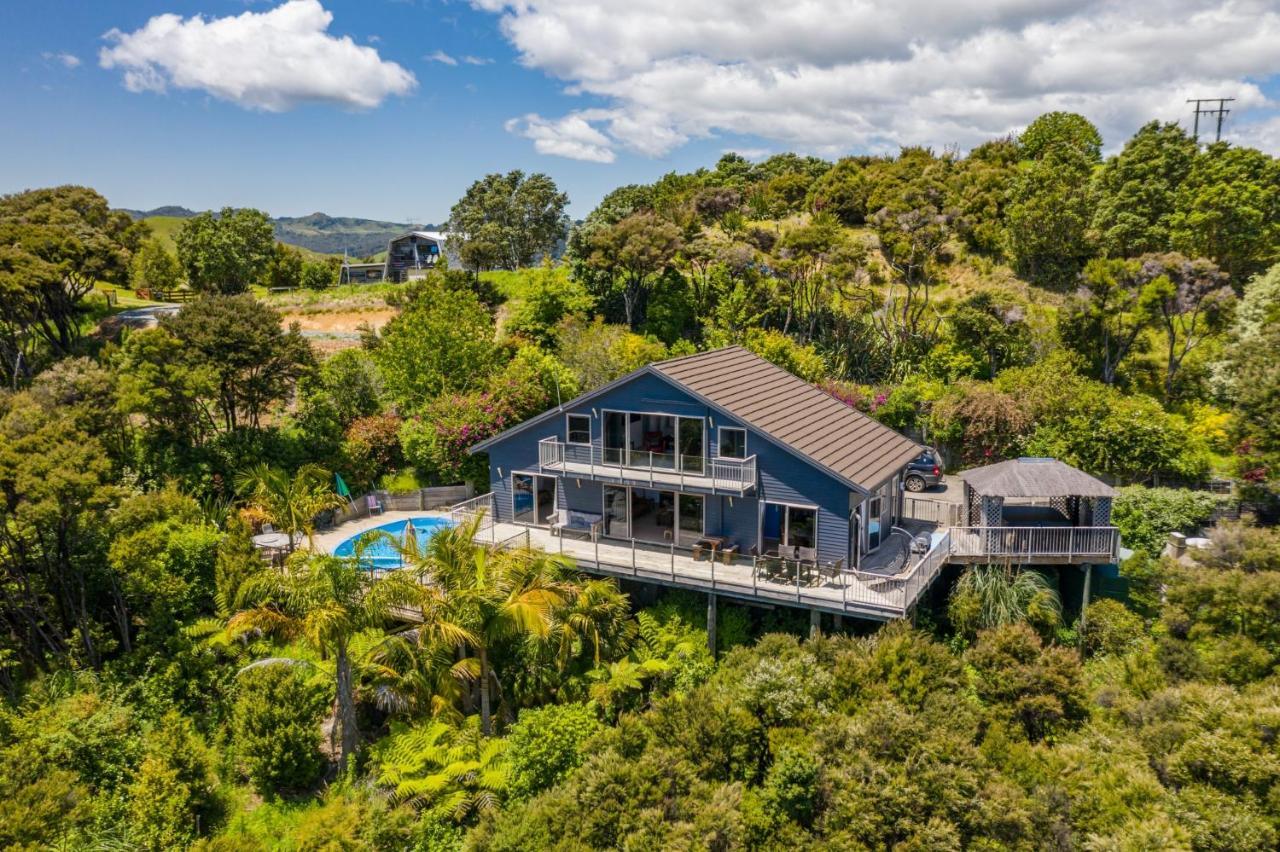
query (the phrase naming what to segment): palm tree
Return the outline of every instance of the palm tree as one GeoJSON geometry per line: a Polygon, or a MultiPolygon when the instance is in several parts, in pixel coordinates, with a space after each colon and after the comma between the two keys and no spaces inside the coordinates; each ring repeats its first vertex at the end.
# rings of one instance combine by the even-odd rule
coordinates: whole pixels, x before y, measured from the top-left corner
{"type": "Polygon", "coordinates": [[[265,513],[272,523],[289,537],[288,552],[293,553],[295,536],[300,532],[306,532],[309,548],[314,549],[315,518],[323,511],[345,507],[347,501],[333,490],[333,476],[320,466],[312,464],[303,465],[291,476],[284,470],[260,463],[237,477],[237,490],[248,498],[250,503],[265,513]]]}
{"type": "Polygon", "coordinates": [[[284,572],[264,572],[244,582],[238,596],[239,611],[228,621],[228,634],[235,636],[254,631],[304,637],[322,656],[334,658],[337,701],[337,724],[340,729],[340,768],[344,771],[358,743],[352,668],[351,642],[363,630],[384,628],[395,608],[419,606],[423,589],[413,576],[405,572],[391,572],[379,580],[359,567],[358,557],[346,559],[323,554],[294,554],[284,572]]]}
{"type": "Polygon", "coordinates": [[[601,666],[602,648],[607,656],[616,657],[625,652],[635,637],[635,623],[630,619],[628,598],[611,579],[591,579],[572,587],[572,598],[555,611],[551,635],[557,643],[557,657],[562,672],[577,655],[590,648],[593,667],[601,666]]]}
{"type": "Polygon", "coordinates": [[[519,636],[547,637],[552,627],[554,610],[568,599],[571,591],[565,580],[569,573],[568,564],[560,557],[536,550],[494,551],[474,541],[480,517],[456,527],[438,532],[430,540],[423,563],[431,584],[441,591],[441,606],[450,613],[448,623],[466,635],[464,646],[472,652],[479,683],[481,730],[487,737],[491,732],[491,681],[495,679],[491,651],[497,643],[519,636]]]}

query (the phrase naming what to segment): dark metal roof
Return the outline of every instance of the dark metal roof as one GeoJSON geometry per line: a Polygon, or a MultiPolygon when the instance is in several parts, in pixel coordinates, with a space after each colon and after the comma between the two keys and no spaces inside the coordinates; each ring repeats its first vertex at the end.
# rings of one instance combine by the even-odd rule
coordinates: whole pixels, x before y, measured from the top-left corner
{"type": "Polygon", "coordinates": [[[920,445],[840,401],[802,379],[743,348],[734,346],[657,363],[651,366],[657,372],[818,465],[867,491],[879,485],[924,449],[920,445]]]}
{"type": "Polygon", "coordinates": [[[964,482],[979,495],[1018,498],[1040,498],[1074,496],[1087,497],[1113,497],[1116,491],[1104,482],[1067,464],[1052,458],[1020,458],[962,472],[964,482]]]}

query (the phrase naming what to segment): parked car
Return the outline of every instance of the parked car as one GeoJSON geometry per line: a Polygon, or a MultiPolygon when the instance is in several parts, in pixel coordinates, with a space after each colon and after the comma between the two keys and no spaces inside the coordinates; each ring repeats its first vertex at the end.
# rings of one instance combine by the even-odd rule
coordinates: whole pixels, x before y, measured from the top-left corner
{"type": "Polygon", "coordinates": [[[943,478],[943,468],[940,455],[934,450],[926,450],[906,465],[904,484],[907,491],[920,492],[939,485],[943,478]]]}

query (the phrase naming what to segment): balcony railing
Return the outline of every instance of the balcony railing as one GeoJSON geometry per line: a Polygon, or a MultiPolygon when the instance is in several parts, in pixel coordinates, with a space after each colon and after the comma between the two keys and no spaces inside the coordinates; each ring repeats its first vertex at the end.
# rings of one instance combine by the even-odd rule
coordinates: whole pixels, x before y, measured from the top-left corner
{"type": "Polygon", "coordinates": [[[555,438],[544,438],[538,444],[540,467],[544,469],[659,485],[675,485],[745,493],[755,488],[757,475],[756,455],[741,459],[709,459],[699,455],[682,455],[630,449],[603,448],[593,445],[565,443],[555,438]]]}
{"type": "Polygon", "coordinates": [[[1091,558],[1116,559],[1118,547],[1118,531],[1114,526],[1098,527],[955,527],[951,528],[952,555],[962,557],[985,557],[1016,560],[1057,559],[1086,561],[1091,558]]]}

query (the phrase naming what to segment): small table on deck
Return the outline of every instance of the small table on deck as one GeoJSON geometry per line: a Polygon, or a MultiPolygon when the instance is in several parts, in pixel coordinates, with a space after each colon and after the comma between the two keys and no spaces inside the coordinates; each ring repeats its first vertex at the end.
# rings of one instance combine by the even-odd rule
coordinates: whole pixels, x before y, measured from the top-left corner
{"type": "Polygon", "coordinates": [[[704,535],[694,543],[694,548],[703,548],[709,550],[709,560],[714,562],[717,549],[723,547],[728,538],[721,536],[704,535]]]}

